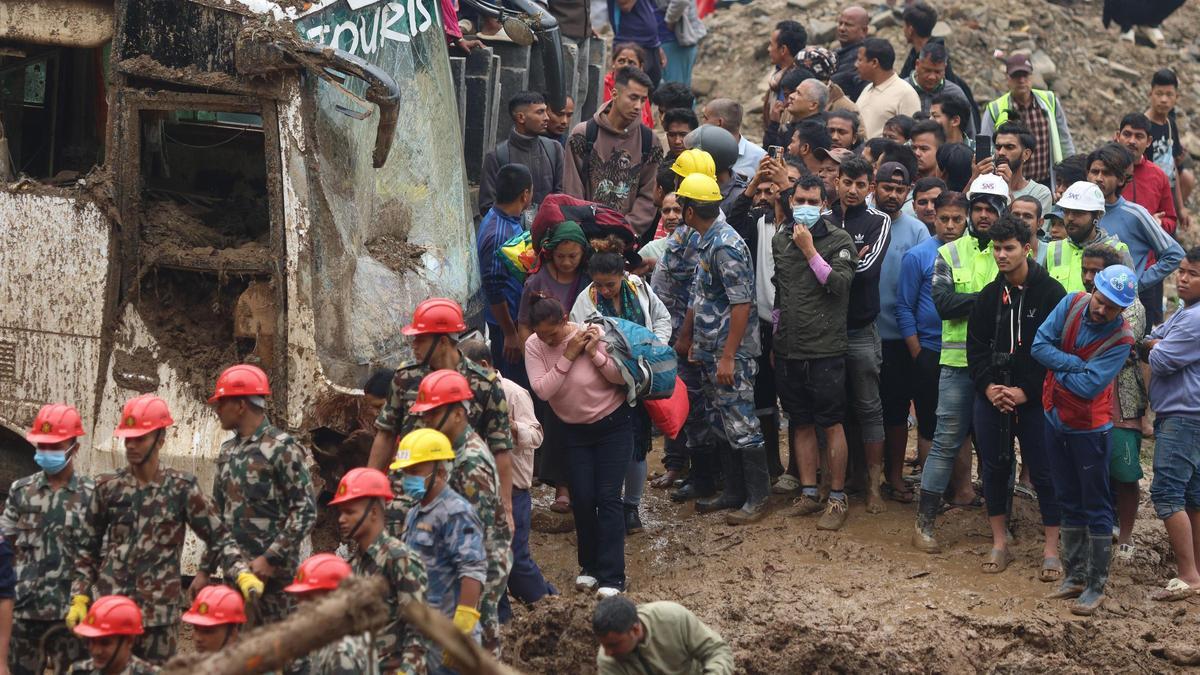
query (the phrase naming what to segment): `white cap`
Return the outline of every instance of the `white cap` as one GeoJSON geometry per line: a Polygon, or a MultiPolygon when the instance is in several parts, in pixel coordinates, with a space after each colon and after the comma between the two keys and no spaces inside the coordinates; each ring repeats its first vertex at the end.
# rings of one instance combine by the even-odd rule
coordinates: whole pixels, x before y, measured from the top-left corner
{"type": "Polygon", "coordinates": [[[1007,205],[1010,198],[1008,185],[1003,178],[993,173],[979,175],[971,184],[968,193],[968,197],[972,199],[978,196],[985,195],[990,195],[1002,198],[1007,205]]]}
{"type": "Polygon", "coordinates": [[[1091,212],[1105,212],[1105,200],[1101,190],[1095,183],[1080,180],[1074,183],[1066,190],[1056,205],[1064,209],[1091,212]]]}

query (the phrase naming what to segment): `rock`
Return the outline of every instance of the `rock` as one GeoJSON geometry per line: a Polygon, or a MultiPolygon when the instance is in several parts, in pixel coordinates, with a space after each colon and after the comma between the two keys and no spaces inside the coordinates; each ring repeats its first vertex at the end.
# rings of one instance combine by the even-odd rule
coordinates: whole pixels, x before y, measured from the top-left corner
{"type": "Polygon", "coordinates": [[[892,9],[887,9],[871,17],[869,25],[877,30],[890,27],[894,27],[900,25],[900,17],[892,9]]]}
{"type": "Polygon", "coordinates": [[[939,21],[932,30],[931,36],[938,38],[948,38],[953,32],[953,30],[949,24],[943,21],[939,21]]]}
{"type": "Polygon", "coordinates": [[[1142,75],[1136,70],[1115,62],[1110,62],[1108,67],[1112,74],[1132,83],[1137,83],[1142,81],[1142,75]]]}
{"type": "Polygon", "coordinates": [[[1047,53],[1039,49],[1033,52],[1030,57],[1034,72],[1040,74],[1047,83],[1052,85],[1057,78],[1057,67],[1055,63],[1047,53]]]}
{"type": "Polygon", "coordinates": [[[832,41],[836,36],[836,24],[834,21],[822,20],[811,20],[808,25],[808,42],[815,45],[820,44],[826,44],[832,41]]]}
{"type": "Polygon", "coordinates": [[[823,0],[787,0],[786,4],[788,7],[807,10],[819,4],[823,0]]]}
{"type": "Polygon", "coordinates": [[[692,82],[692,90],[697,97],[706,97],[711,95],[717,88],[718,84],[716,80],[710,77],[698,76],[694,76],[692,82]]]}

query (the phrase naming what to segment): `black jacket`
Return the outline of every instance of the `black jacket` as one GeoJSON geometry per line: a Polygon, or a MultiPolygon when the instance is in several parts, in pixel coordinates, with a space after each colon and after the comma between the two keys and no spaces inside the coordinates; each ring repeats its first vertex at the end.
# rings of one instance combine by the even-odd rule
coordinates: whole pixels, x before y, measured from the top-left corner
{"type": "Polygon", "coordinates": [[[862,204],[852,208],[843,213],[839,202],[830,218],[848,232],[852,237],[856,254],[866,246],[866,252],[857,257],[856,270],[851,287],[847,326],[851,330],[863,328],[874,322],[880,310],[879,284],[882,265],[890,243],[891,218],[883,212],[862,204]]]}
{"type": "Polygon", "coordinates": [[[836,52],[836,69],[830,80],[839,85],[845,95],[853,101],[857,100],[867,83],[858,75],[855,65],[858,50],[864,43],[858,42],[839,48],[836,52]]]}
{"type": "MultiPolygon", "coordinates": [[[[746,195],[744,186],[741,191],[732,202],[730,207],[726,212],[726,220],[743,239],[746,243],[749,249],[754,269],[757,269],[759,235],[758,220],[765,214],[752,208],[753,204],[752,198],[746,195]]],[[[774,208],[766,213],[768,222],[773,222],[775,215],[774,208]]]]}
{"type": "Polygon", "coordinates": [[[1062,285],[1050,276],[1043,267],[1031,260],[1024,289],[1009,286],[1003,274],[984,287],[978,295],[968,320],[967,349],[968,369],[977,391],[983,394],[990,384],[1003,384],[1002,376],[993,354],[1012,354],[1011,364],[1012,386],[1021,387],[1030,402],[1040,401],[1046,369],[1031,356],[1031,348],[1038,329],[1067,293],[1062,285]],[[1006,289],[1008,293],[1008,303],[1002,303],[1006,289]]]}
{"type": "MultiPolygon", "coordinates": [[[[963,91],[970,107],[973,124],[973,128],[977,130],[981,129],[981,118],[980,111],[969,85],[953,71],[952,60],[948,59],[946,64],[945,79],[958,85],[963,91]]],[[[910,48],[908,55],[899,74],[902,79],[907,78],[914,70],[919,55],[916,49],[910,48]]],[[[944,44],[944,39],[939,37],[931,37],[928,42],[936,42],[944,44]]]]}

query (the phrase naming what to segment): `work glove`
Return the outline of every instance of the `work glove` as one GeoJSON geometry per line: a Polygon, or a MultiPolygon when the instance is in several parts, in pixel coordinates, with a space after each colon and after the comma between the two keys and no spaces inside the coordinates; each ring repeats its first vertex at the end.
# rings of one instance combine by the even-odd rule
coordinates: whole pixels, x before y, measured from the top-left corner
{"type": "Polygon", "coordinates": [[[256,575],[249,571],[243,571],[238,574],[236,578],[236,583],[242,594],[246,602],[250,601],[252,595],[257,596],[261,596],[265,588],[264,584],[256,575]]]}
{"type": "Polygon", "coordinates": [[[473,607],[462,605],[457,605],[453,620],[454,625],[464,634],[469,635],[473,632],[480,618],[480,612],[473,607]]]}
{"type": "Polygon", "coordinates": [[[86,618],[88,609],[89,599],[87,595],[74,595],[72,599],[70,607],[65,618],[66,625],[72,629],[86,618]]]}

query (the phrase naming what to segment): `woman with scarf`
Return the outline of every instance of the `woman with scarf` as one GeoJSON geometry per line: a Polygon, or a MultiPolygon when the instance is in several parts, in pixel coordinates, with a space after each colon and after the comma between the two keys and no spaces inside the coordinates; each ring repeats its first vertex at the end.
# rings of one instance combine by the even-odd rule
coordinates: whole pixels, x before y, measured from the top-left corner
{"type": "MultiPolygon", "coordinates": [[[[619,240],[611,237],[605,240],[592,242],[595,253],[587,264],[591,282],[578,296],[570,312],[570,321],[579,324],[596,315],[624,319],[643,326],[652,331],[663,344],[669,344],[672,331],[671,317],[666,307],[642,278],[626,271],[624,258],[620,252],[625,244],[619,240]]],[[[651,444],[650,418],[640,402],[633,412],[634,432],[633,456],[625,476],[623,497],[626,535],[642,532],[639,507],[647,476],[646,456],[651,444]]]]}
{"type": "MultiPolygon", "coordinates": [[[[533,331],[530,319],[531,301],[540,296],[554,298],[564,307],[571,307],[582,288],[588,283],[583,274],[583,263],[590,252],[590,245],[580,225],[573,221],[563,221],[554,227],[547,235],[541,247],[537,269],[526,279],[518,313],[518,331],[520,343],[524,344],[533,331]]],[[[567,456],[561,423],[551,407],[539,398],[535,398],[535,412],[543,427],[544,437],[542,446],[538,448],[535,463],[539,479],[556,487],[556,498],[550,509],[558,513],[571,513],[568,486],[567,456]]]]}

